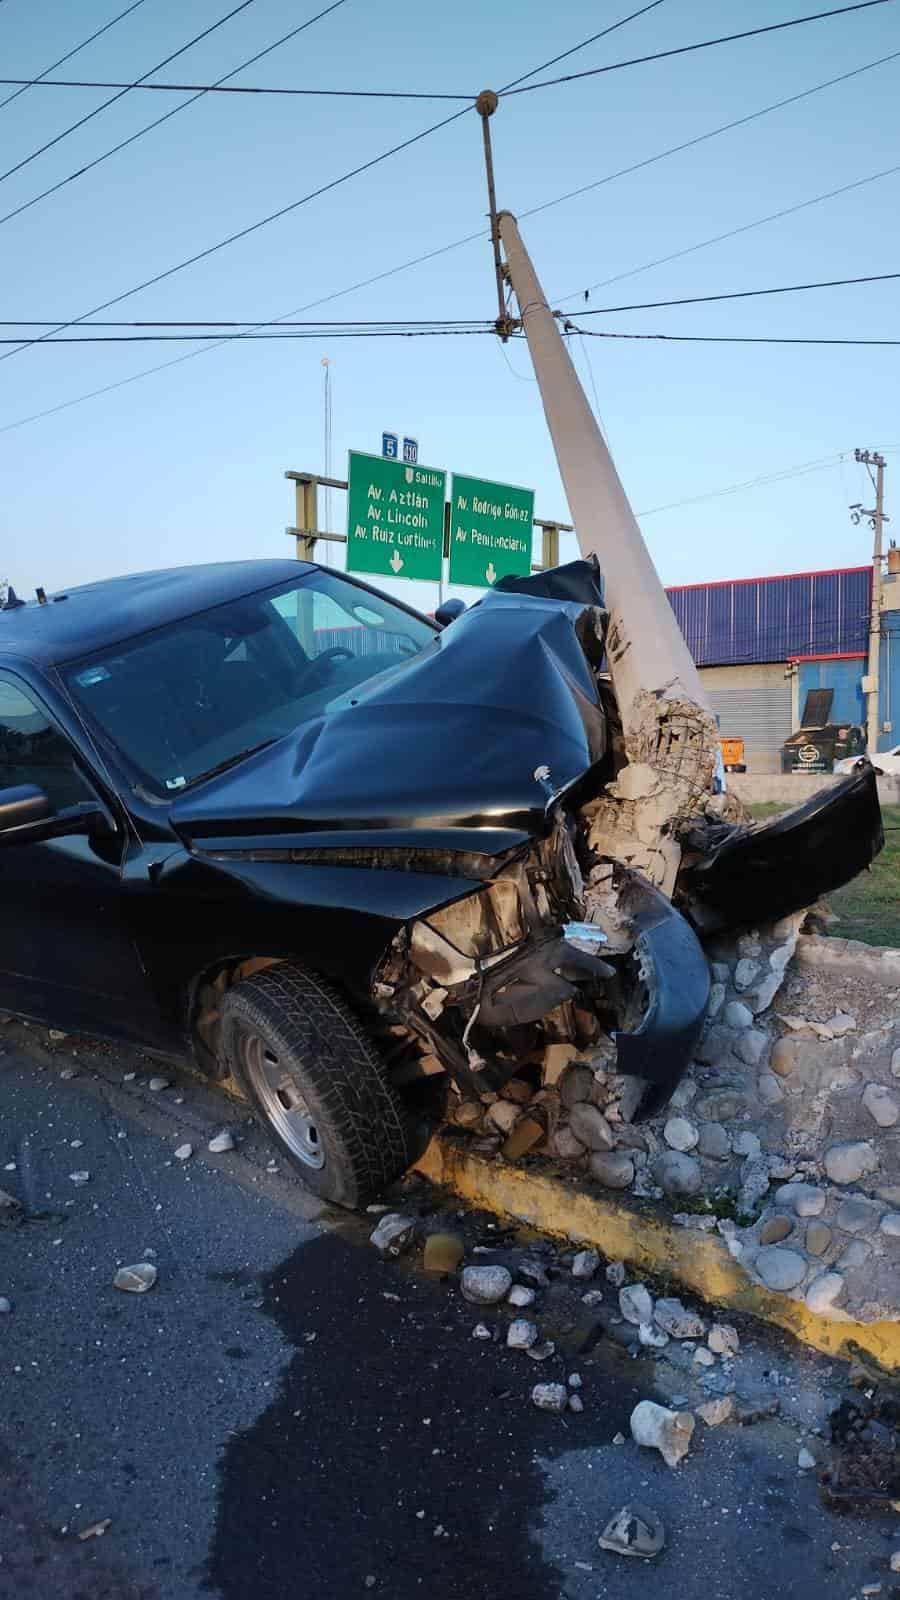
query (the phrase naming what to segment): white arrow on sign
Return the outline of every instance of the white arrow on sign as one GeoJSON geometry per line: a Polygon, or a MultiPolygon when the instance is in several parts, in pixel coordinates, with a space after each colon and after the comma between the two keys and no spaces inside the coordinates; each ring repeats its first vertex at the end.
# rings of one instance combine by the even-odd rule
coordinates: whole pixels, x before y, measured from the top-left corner
{"type": "Polygon", "coordinates": [[[396,576],[404,564],[404,562],[397,549],[394,549],[389,564],[396,576]]]}
{"type": "Polygon", "coordinates": [[[485,576],[489,584],[493,584],[497,578],[498,575],[495,569],[492,561],[490,561],[485,572],[485,576]]]}

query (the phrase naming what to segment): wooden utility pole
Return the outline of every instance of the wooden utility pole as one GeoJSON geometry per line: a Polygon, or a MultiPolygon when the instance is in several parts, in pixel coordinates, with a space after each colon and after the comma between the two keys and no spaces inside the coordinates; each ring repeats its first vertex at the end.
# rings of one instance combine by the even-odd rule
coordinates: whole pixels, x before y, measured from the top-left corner
{"type": "Polygon", "coordinates": [[[885,459],[879,452],[855,449],[855,460],[870,469],[875,466],[875,506],[867,510],[858,503],[850,508],[852,521],[857,524],[866,517],[874,533],[873,566],[867,674],[869,682],[867,693],[867,747],[870,757],[877,751],[880,728],[880,654],[882,595],[883,524],[890,520],[884,513],[884,483],[885,459]]]}

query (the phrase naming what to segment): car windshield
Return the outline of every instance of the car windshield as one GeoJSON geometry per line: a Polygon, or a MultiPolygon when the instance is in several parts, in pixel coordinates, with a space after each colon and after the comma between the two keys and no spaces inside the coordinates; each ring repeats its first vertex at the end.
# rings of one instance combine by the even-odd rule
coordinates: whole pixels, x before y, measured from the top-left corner
{"type": "Polygon", "coordinates": [[[203,780],[328,710],[330,704],[360,684],[418,654],[435,639],[435,630],[425,621],[340,576],[319,570],[292,584],[251,594],[151,631],[70,665],[65,674],[70,693],[91,722],[123,753],[140,783],[159,793],[174,793],[203,780]]]}

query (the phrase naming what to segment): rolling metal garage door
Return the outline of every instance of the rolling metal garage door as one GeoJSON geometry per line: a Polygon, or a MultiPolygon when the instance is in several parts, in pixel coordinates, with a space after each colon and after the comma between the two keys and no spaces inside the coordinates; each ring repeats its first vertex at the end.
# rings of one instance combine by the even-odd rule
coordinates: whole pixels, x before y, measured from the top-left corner
{"type": "Polygon", "coordinates": [[[776,773],[781,771],[780,756],[781,746],[792,731],[791,720],[792,705],[791,680],[785,677],[784,663],[700,669],[700,677],[720,722],[720,731],[723,736],[744,738],[747,770],[753,773],[776,773]]]}

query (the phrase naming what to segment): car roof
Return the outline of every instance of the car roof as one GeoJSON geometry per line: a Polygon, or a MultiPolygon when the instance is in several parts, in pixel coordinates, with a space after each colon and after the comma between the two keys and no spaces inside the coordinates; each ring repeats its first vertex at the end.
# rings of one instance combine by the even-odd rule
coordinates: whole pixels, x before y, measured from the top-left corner
{"type": "Polygon", "coordinates": [[[241,596],[296,579],[315,569],[314,564],[287,559],[226,562],[173,568],[115,577],[49,594],[45,605],[33,600],[9,610],[0,610],[0,664],[23,659],[45,666],[66,662],[241,596]]]}

